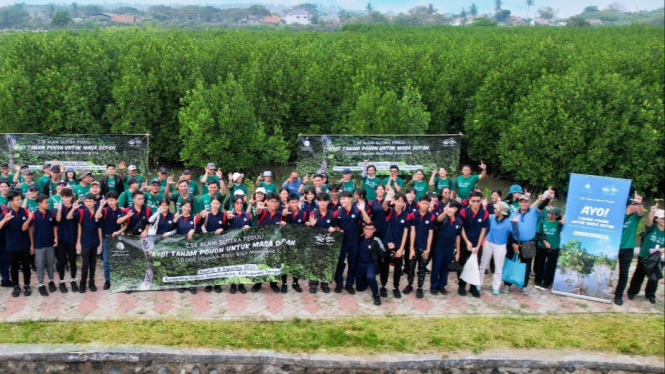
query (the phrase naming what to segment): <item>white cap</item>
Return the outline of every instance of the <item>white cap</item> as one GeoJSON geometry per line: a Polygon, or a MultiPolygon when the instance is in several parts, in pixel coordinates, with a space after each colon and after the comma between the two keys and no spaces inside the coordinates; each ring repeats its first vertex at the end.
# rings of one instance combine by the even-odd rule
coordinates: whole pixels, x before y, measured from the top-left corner
{"type": "Polygon", "coordinates": [[[234,196],[242,195],[240,196],[246,196],[245,192],[244,191],[239,189],[234,192],[234,196]]]}
{"type": "Polygon", "coordinates": [[[237,172],[235,173],[234,173],[232,177],[232,181],[234,182],[239,178],[244,175],[242,174],[237,172]]]}
{"type": "Polygon", "coordinates": [[[138,168],[134,165],[129,165],[128,168],[129,171],[132,171],[137,169],[138,168]]]}
{"type": "Polygon", "coordinates": [[[658,209],[655,213],[655,217],[658,218],[665,218],[665,210],[661,209],[658,209]]]}
{"type": "Polygon", "coordinates": [[[255,193],[261,193],[265,195],[266,193],[266,192],[265,188],[261,187],[257,187],[259,188],[256,188],[255,193]]]}

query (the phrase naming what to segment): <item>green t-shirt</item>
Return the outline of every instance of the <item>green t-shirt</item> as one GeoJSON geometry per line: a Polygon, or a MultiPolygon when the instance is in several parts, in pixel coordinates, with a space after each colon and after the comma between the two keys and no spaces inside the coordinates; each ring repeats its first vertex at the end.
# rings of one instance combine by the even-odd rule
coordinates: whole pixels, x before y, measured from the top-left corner
{"type": "Polygon", "coordinates": [[[107,179],[108,192],[113,191],[117,192],[116,187],[116,181],[115,177],[110,177],[110,175],[107,179]]]}
{"type": "MultiPolygon", "coordinates": [[[[550,222],[549,219],[544,219],[539,222],[537,228],[537,232],[545,235],[546,239],[551,246],[551,249],[556,249],[560,248],[560,235],[562,227],[559,221],[550,222]]],[[[542,241],[539,241],[539,245],[544,248],[547,248],[542,241]]]]}
{"type": "Polygon", "coordinates": [[[191,179],[188,183],[188,194],[190,195],[197,196],[199,195],[199,191],[198,186],[196,182],[192,180],[191,179]]]}
{"type": "MultiPolygon", "coordinates": [[[[124,189],[126,192],[129,188],[127,181],[128,182],[130,178],[133,178],[128,174],[127,173],[123,179],[124,189]]],[[[135,177],[132,177],[137,180],[139,184],[139,188],[140,188],[143,182],[143,180],[141,176],[137,174],[135,177]]]]}
{"type": "Polygon", "coordinates": [[[243,183],[239,184],[241,185],[236,185],[235,182],[232,186],[229,199],[232,199],[230,200],[231,202],[236,191],[241,190],[246,194],[244,195],[248,195],[248,191],[247,186],[243,183]]]}
{"type": "Polygon", "coordinates": [[[48,209],[53,211],[57,213],[55,210],[55,204],[58,203],[62,204],[62,197],[58,195],[54,195],[49,198],[49,204],[48,209]]]}
{"type": "MultiPolygon", "coordinates": [[[[390,186],[390,187],[394,189],[395,181],[392,181],[389,177],[385,177],[383,181],[383,183],[387,188],[389,184],[390,186]]],[[[397,176],[396,181],[397,185],[401,188],[405,187],[404,186],[404,181],[402,178],[398,177],[397,176]]]]}
{"type": "Polygon", "coordinates": [[[362,186],[366,191],[366,200],[371,201],[376,199],[376,194],[375,190],[378,185],[381,184],[381,179],[378,177],[372,177],[366,176],[362,178],[362,186]]]}
{"type": "Polygon", "coordinates": [[[259,186],[264,188],[266,190],[266,194],[268,194],[272,192],[276,192],[277,190],[277,188],[275,184],[271,182],[270,183],[266,183],[263,181],[262,180],[259,184],[259,186]]]}
{"type": "Polygon", "coordinates": [[[177,194],[173,196],[173,200],[175,207],[175,213],[181,214],[182,212],[180,209],[181,203],[186,200],[190,200],[192,203],[192,209],[191,213],[193,214],[197,214],[200,210],[199,205],[196,199],[193,195],[189,194],[186,199],[179,194],[177,194]]]}
{"type": "Polygon", "coordinates": [[[21,197],[24,198],[27,194],[29,190],[29,184],[25,183],[22,183],[20,187],[21,193],[21,197]]]}
{"type": "Polygon", "coordinates": [[[8,199],[6,196],[0,196],[0,204],[7,205],[8,199]]]}
{"type": "Polygon", "coordinates": [[[342,182],[341,189],[341,191],[348,191],[352,193],[353,194],[354,193],[356,188],[354,180],[351,180],[347,182],[342,182]]]}
{"type": "MultiPolygon", "coordinates": [[[[211,202],[213,198],[209,193],[205,193],[207,194],[201,196],[198,201],[199,205],[200,210],[205,210],[209,212],[211,211],[211,202]]],[[[216,196],[221,198],[223,196],[218,192],[217,191],[216,196]]]]}
{"type": "Polygon", "coordinates": [[[78,185],[78,182],[75,180],[69,180],[68,183],[71,188],[73,188],[78,185]]]}
{"type": "MultiPolygon", "coordinates": [[[[25,182],[25,179],[23,175],[22,174],[17,172],[17,173],[13,174],[15,175],[18,174],[18,178],[20,184],[21,183],[25,182]]],[[[13,175],[12,177],[12,182],[13,180],[13,175]]]]}
{"type": "Polygon", "coordinates": [[[89,193],[90,189],[90,184],[86,185],[85,187],[80,184],[78,184],[73,188],[73,192],[76,198],[78,199],[82,199],[89,193]]]}
{"type": "Polygon", "coordinates": [[[451,190],[455,189],[455,184],[454,180],[450,177],[448,175],[445,179],[441,179],[438,175],[433,179],[434,185],[434,192],[438,195],[440,195],[443,188],[448,186],[451,190]]]}
{"type": "Polygon", "coordinates": [[[156,194],[158,195],[153,195],[153,194],[149,192],[145,192],[144,194],[146,206],[150,208],[153,212],[157,210],[159,207],[159,202],[160,200],[165,198],[165,196],[161,193],[156,194]]]}
{"type": "Polygon", "coordinates": [[[4,175],[0,174],[0,181],[5,181],[11,185],[12,183],[13,185],[13,177],[10,173],[9,175],[5,177],[4,175]]]}
{"type": "MultiPolygon", "coordinates": [[[[217,175],[213,174],[214,175],[208,175],[207,178],[206,182],[201,182],[202,188],[202,195],[204,195],[208,194],[208,189],[207,184],[210,180],[214,180],[217,182],[218,186],[220,185],[220,181],[217,175]]],[[[201,180],[201,179],[202,178],[198,179],[201,180]]],[[[192,193],[194,192],[189,192],[192,193]]]]}
{"type": "MultiPolygon", "coordinates": [[[[165,178],[164,180],[160,180],[160,186],[159,193],[164,195],[167,187],[167,181],[165,178]]],[[[173,187],[171,186],[169,189],[170,193],[171,192],[173,191],[173,187]]]]}
{"type": "Polygon", "coordinates": [[[120,194],[118,201],[118,207],[123,208],[129,208],[133,207],[133,192],[128,190],[120,194]]]}
{"type": "Polygon", "coordinates": [[[479,175],[470,175],[467,179],[462,175],[457,177],[455,184],[457,189],[457,194],[460,198],[464,199],[468,198],[469,194],[478,182],[480,180],[479,175]]]}
{"type": "Polygon", "coordinates": [[[33,212],[37,210],[39,205],[36,200],[37,199],[27,199],[26,208],[27,208],[29,212],[33,212]]]}
{"type": "Polygon", "coordinates": [[[655,249],[656,245],[659,245],[662,249],[665,245],[665,231],[658,229],[658,225],[654,222],[652,225],[646,228],[646,234],[644,239],[639,253],[639,257],[644,258],[650,256],[650,249],[655,249]]]}
{"type": "Polygon", "coordinates": [[[429,189],[428,186],[428,182],[426,181],[413,181],[413,187],[416,193],[416,201],[422,196],[427,193],[429,189]]]}
{"type": "Polygon", "coordinates": [[[634,213],[629,215],[625,215],[620,245],[620,248],[627,248],[634,249],[636,245],[635,238],[639,223],[642,217],[641,217],[636,213],[634,213]]]}
{"type": "Polygon", "coordinates": [[[41,189],[44,183],[48,182],[51,178],[51,176],[47,175],[42,175],[37,181],[36,183],[40,189],[41,189]]]}
{"type": "MultiPolygon", "coordinates": [[[[49,183],[49,196],[52,196],[56,194],[57,192],[57,182],[53,182],[50,178],[48,182],[45,183],[49,183]]],[[[40,188],[40,192],[41,194],[41,190],[40,188]]]]}

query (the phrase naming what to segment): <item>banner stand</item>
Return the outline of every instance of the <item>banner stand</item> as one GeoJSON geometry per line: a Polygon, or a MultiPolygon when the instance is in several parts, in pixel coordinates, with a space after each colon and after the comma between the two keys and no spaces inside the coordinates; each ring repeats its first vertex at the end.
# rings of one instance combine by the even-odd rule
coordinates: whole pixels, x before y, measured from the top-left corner
{"type": "Polygon", "coordinates": [[[590,296],[580,295],[570,293],[566,292],[551,290],[551,293],[555,295],[566,296],[574,298],[587,300],[592,301],[606,303],[611,305],[612,301],[608,299],[598,298],[590,296]]]}

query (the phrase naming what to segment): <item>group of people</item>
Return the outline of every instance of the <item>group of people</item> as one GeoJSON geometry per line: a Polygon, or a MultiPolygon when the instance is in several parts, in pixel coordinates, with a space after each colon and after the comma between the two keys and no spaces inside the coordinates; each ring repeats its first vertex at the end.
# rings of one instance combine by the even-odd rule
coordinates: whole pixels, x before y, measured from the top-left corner
{"type": "MultiPolygon", "coordinates": [[[[251,197],[243,173],[230,173],[226,176],[212,163],[208,163],[203,174],[195,181],[190,170],[185,170],[177,180],[164,167],[149,181],[143,179],[134,165],[108,165],[104,176],[95,182],[91,172],[70,170],[56,160],[44,164],[41,177],[36,181],[28,165],[14,165],[14,175],[6,162],[0,170],[0,272],[3,287],[12,287],[12,296],[30,295],[31,270],[37,272],[39,294],[96,291],[94,276],[98,254],[102,257],[105,282],[102,289],[110,289],[107,238],[122,235],[193,236],[197,231],[218,234],[228,230],[270,225],[305,225],[344,233],[335,277],[327,282],[308,281],[309,292],[329,292],[334,281],[334,292],[353,294],[370,288],[375,306],[388,296],[389,273],[392,268],[392,297],[397,298],[415,291],[416,297],[424,297],[425,277],[430,276],[429,294],[446,294],[450,270],[458,275],[472,254],[478,255],[480,281],[492,270],[491,293],[510,292],[512,284],[501,281],[505,259],[517,257],[528,266],[520,291],[527,295],[529,280],[533,275],[536,289],[546,290],[552,286],[560,247],[560,233],[565,222],[561,209],[552,205],[556,192],[551,188],[534,199],[519,185],[512,185],[504,199],[502,190],[492,190],[488,200],[477,185],[486,175],[486,166],[481,161],[479,174],[473,174],[471,165],[464,165],[459,176],[453,179],[443,167],[433,171],[428,182],[422,170],[416,171],[409,181],[402,179],[398,165],[390,166],[390,176],[381,179],[375,167],[366,159],[360,179],[354,180],[350,170],[344,170],[340,180],[332,180],[325,174],[300,176],[296,170],[278,187],[270,171],[263,172],[254,182],[254,191],[251,197]],[[80,255],[82,262],[78,280],[76,258],[80,255]],[[406,286],[401,288],[402,275],[406,275],[406,286]],[[19,274],[23,275],[23,289],[20,286],[19,274]],[[55,270],[60,281],[56,287],[55,270]]],[[[619,261],[619,282],[615,301],[620,305],[627,280],[637,226],[644,211],[641,197],[635,194],[628,204],[619,261]]],[[[654,250],[663,251],[664,213],[654,205],[646,220],[646,235],[639,258],[654,250]]],[[[481,285],[469,285],[459,278],[457,294],[480,297],[481,285]]],[[[636,271],[627,296],[632,299],[641,287],[645,275],[636,271]]],[[[283,274],[280,281],[268,284],[273,292],[288,292],[287,275],[283,274]]],[[[653,303],[657,284],[648,281],[645,295],[653,303]]],[[[243,284],[232,284],[229,292],[248,292],[243,284]]],[[[298,278],[293,277],[291,287],[297,292],[303,292],[298,278]]],[[[222,286],[205,286],[205,292],[222,292],[222,286]]],[[[250,286],[254,293],[262,289],[261,282],[250,286]]]]}

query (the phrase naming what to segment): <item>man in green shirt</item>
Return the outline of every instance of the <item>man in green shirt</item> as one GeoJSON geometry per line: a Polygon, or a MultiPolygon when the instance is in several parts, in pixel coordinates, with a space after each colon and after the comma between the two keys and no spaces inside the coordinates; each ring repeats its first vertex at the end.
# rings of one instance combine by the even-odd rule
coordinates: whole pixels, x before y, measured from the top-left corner
{"type": "Polygon", "coordinates": [[[83,200],[88,193],[89,195],[90,189],[90,183],[92,183],[93,179],[92,173],[88,171],[81,170],[79,177],[79,184],[72,189],[76,199],[83,200]]]}
{"type": "Polygon", "coordinates": [[[442,191],[444,187],[448,187],[451,191],[455,189],[455,185],[454,181],[451,177],[447,176],[447,169],[444,167],[439,167],[437,175],[437,170],[434,170],[430,179],[429,185],[434,187],[435,194],[440,196],[442,191]]]}
{"type": "Polygon", "coordinates": [[[58,205],[56,204],[62,204],[62,197],[60,194],[61,192],[64,188],[69,186],[68,182],[65,180],[61,180],[57,182],[56,194],[50,197],[49,200],[49,205],[48,209],[49,209],[55,212],[58,205]]]}
{"type": "Polygon", "coordinates": [[[352,194],[354,193],[356,188],[355,183],[355,181],[351,179],[351,170],[347,168],[342,171],[343,176],[339,183],[340,183],[341,187],[341,191],[347,191],[351,193],[352,194]]]}
{"type": "Polygon", "coordinates": [[[38,186],[35,184],[33,184],[29,186],[29,188],[28,193],[23,201],[22,207],[28,209],[28,211],[32,213],[33,212],[37,210],[39,206],[36,200],[39,190],[38,186]]]}
{"type": "Polygon", "coordinates": [[[24,181],[20,186],[22,198],[26,198],[25,197],[28,192],[30,185],[34,184],[33,178],[33,174],[32,170],[28,169],[27,169],[23,172],[24,176],[24,181]]]}
{"type": "Polygon", "coordinates": [[[391,188],[396,192],[400,192],[404,186],[404,180],[398,176],[399,172],[399,167],[396,165],[390,165],[390,176],[383,179],[383,183],[387,188],[391,188]]]}
{"type": "MultiPolygon", "coordinates": [[[[627,292],[629,300],[632,300],[639,292],[642,284],[646,275],[644,268],[639,263],[652,254],[658,252],[662,258],[665,251],[665,210],[658,208],[657,202],[651,209],[649,216],[645,219],[645,236],[638,256],[638,263],[631,279],[630,286],[627,292]]],[[[647,283],[645,290],[645,296],[652,304],[656,304],[656,294],[658,283],[649,277],[647,283]]]]}
{"type": "Polygon", "coordinates": [[[622,297],[624,293],[627,284],[630,267],[633,258],[636,245],[635,238],[639,224],[644,214],[643,201],[643,197],[639,195],[636,191],[633,197],[628,200],[625,212],[624,224],[623,226],[619,252],[618,256],[619,272],[617,286],[615,290],[615,297],[614,302],[618,305],[623,305],[623,301],[622,297]]]}
{"type": "Polygon", "coordinates": [[[369,165],[369,160],[364,160],[364,166],[361,179],[362,183],[362,187],[366,190],[366,201],[372,201],[376,199],[376,194],[375,190],[378,185],[381,184],[381,179],[376,176],[376,167],[373,165],[369,165]]]}
{"type": "Polygon", "coordinates": [[[270,171],[264,171],[257,179],[257,181],[255,185],[257,187],[262,187],[266,190],[266,195],[272,192],[276,192],[277,191],[277,187],[276,186],[272,181],[272,172],[270,171]]]}
{"type": "Polygon", "coordinates": [[[47,196],[52,196],[56,194],[57,187],[57,183],[60,179],[62,169],[61,169],[60,165],[53,163],[50,169],[50,178],[44,182],[40,187],[41,193],[47,196]]]}
{"type": "Polygon", "coordinates": [[[188,190],[188,194],[192,195],[196,198],[200,193],[196,182],[192,180],[191,179],[191,172],[189,169],[185,169],[182,175],[181,180],[185,180],[187,182],[188,190]]]}
{"type": "Polygon", "coordinates": [[[46,162],[43,166],[43,172],[42,176],[38,179],[36,184],[37,184],[40,189],[42,188],[43,184],[47,182],[51,177],[51,166],[52,166],[50,162],[46,162]]]}
{"type": "Polygon", "coordinates": [[[535,275],[535,288],[545,291],[552,285],[559,255],[560,241],[560,236],[565,220],[561,218],[561,209],[557,207],[551,207],[547,213],[547,217],[538,221],[536,232],[536,237],[538,240],[534,269],[535,275]]]}
{"type": "MultiPolygon", "coordinates": [[[[177,184],[178,193],[175,195],[171,193],[170,188],[167,187],[166,192],[166,197],[170,199],[174,203],[175,209],[175,214],[182,214],[180,207],[183,201],[191,201],[192,205],[192,209],[191,214],[197,214],[199,211],[199,205],[194,195],[189,193],[189,186],[187,180],[181,179],[177,184]]],[[[173,180],[170,176],[168,179],[168,184],[169,186],[173,184],[173,180]]]]}
{"type": "Polygon", "coordinates": [[[167,187],[167,180],[168,176],[167,175],[168,171],[165,167],[161,167],[158,172],[158,176],[157,178],[160,184],[160,186],[159,193],[164,194],[167,187]]]}
{"type": "Polygon", "coordinates": [[[209,213],[211,210],[211,202],[215,196],[222,198],[222,194],[218,192],[218,186],[215,181],[211,179],[208,183],[207,193],[199,198],[199,207],[201,211],[205,210],[209,213]]]}
{"type": "Polygon", "coordinates": [[[5,162],[1,164],[0,169],[0,181],[5,181],[9,183],[12,183],[13,178],[10,173],[10,169],[8,163],[5,162]]]}
{"type": "Polygon", "coordinates": [[[458,176],[455,183],[457,190],[457,196],[463,199],[467,199],[469,194],[473,189],[478,182],[486,176],[486,165],[481,161],[479,166],[482,171],[480,175],[474,174],[473,176],[471,173],[471,165],[464,165],[462,169],[462,175],[458,176]]]}
{"type": "Polygon", "coordinates": [[[121,193],[118,200],[118,207],[123,208],[129,208],[133,207],[133,193],[139,189],[139,181],[134,178],[131,178],[127,181],[128,189],[121,193]]]}
{"type": "Polygon", "coordinates": [[[7,205],[8,200],[7,195],[9,191],[9,185],[8,181],[0,180],[0,204],[5,205],[7,205]]]}
{"type": "Polygon", "coordinates": [[[138,175],[137,167],[134,165],[129,165],[127,168],[127,174],[125,174],[125,162],[121,161],[118,166],[120,172],[120,176],[125,184],[125,190],[128,189],[128,181],[131,177],[137,180],[140,187],[143,182],[142,176],[138,175]]]}
{"type": "MultiPolygon", "coordinates": [[[[21,166],[17,164],[14,165],[15,172],[13,176],[12,183],[15,185],[20,185],[25,182],[24,173],[27,170],[29,166],[25,164],[21,166]]],[[[31,181],[29,184],[35,183],[31,181]]]]}
{"type": "Polygon", "coordinates": [[[159,208],[159,201],[165,198],[165,195],[160,192],[161,188],[161,183],[158,177],[151,179],[151,184],[148,191],[144,192],[146,205],[154,212],[159,208]]]}
{"type": "MultiPolygon", "coordinates": [[[[328,193],[328,187],[323,182],[323,176],[320,174],[315,174],[311,179],[313,187],[315,188],[316,193],[321,193],[319,192],[328,193]]],[[[298,193],[302,195],[306,187],[306,183],[308,183],[309,179],[309,175],[307,175],[303,178],[302,183],[298,189],[298,193]]]]}
{"type": "Polygon", "coordinates": [[[200,178],[202,193],[204,195],[208,194],[208,185],[210,180],[213,180],[217,185],[219,191],[220,189],[223,196],[226,192],[225,187],[220,181],[222,180],[222,175],[223,175],[221,170],[217,170],[215,164],[211,162],[207,164],[205,168],[205,172],[200,178]]]}
{"type": "Polygon", "coordinates": [[[428,184],[424,179],[424,174],[423,170],[418,170],[413,174],[412,185],[416,193],[416,201],[419,201],[419,198],[424,195],[429,191],[428,184]]]}

